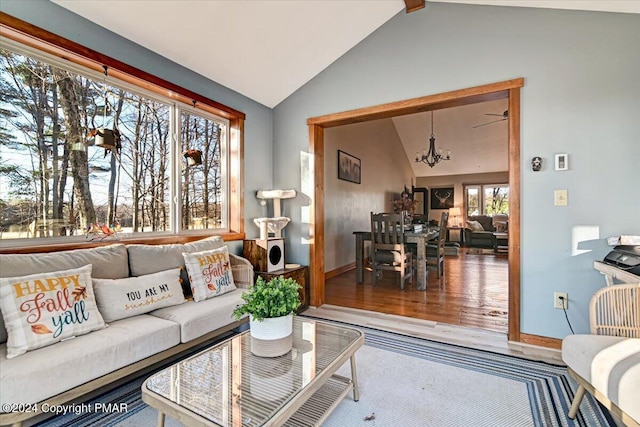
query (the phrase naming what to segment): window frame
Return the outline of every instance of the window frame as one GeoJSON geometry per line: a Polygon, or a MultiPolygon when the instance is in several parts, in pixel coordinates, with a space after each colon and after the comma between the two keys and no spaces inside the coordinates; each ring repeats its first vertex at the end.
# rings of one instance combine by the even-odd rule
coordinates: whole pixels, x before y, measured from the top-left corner
{"type": "Polygon", "coordinates": [[[468,193],[469,189],[478,189],[478,203],[479,213],[476,215],[492,216],[494,215],[488,215],[485,211],[485,190],[488,188],[493,188],[497,187],[509,189],[509,195],[511,190],[508,182],[503,183],[497,183],[475,184],[463,184],[464,204],[464,210],[465,218],[469,218],[469,207],[468,200],[469,198],[468,193]]]}
{"type": "MultiPolygon", "coordinates": [[[[228,172],[227,183],[226,208],[227,226],[225,232],[217,232],[213,229],[203,230],[180,230],[176,224],[173,231],[124,238],[119,242],[126,243],[147,243],[156,244],[186,242],[212,235],[220,235],[226,241],[244,239],[244,177],[243,173],[244,145],[244,126],[245,114],[215,101],[115,59],[100,53],[4,13],[0,11],[0,27],[3,39],[14,42],[24,48],[25,52],[33,52],[54,58],[66,68],[84,75],[97,73],[103,75],[105,65],[108,69],[110,83],[117,81],[119,85],[129,86],[132,90],[145,96],[158,97],[165,103],[169,100],[176,104],[176,115],[188,108],[199,110],[198,114],[208,117],[220,118],[228,121],[227,131],[228,135],[226,166],[228,172]]],[[[9,242],[0,242],[0,252],[46,252],[56,250],[97,246],[114,243],[114,241],[101,242],[89,241],[59,241],[49,243],[49,239],[16,239],[9,242]]],[[[172,158],[175,163],[177,154],[173,153],[172,158]]]]}

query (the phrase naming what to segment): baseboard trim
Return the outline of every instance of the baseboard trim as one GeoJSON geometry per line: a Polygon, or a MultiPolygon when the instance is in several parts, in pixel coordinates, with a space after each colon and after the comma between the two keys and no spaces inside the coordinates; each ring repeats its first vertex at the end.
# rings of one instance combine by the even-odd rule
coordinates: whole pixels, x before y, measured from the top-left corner
{"type": "Polygon", "coordinates": [[[541,336],[521,333],[520,336],[520,342],[532,345],[551,348],[559,350],[562,345],[562,340],[560,339],[541,336]]]}
{"type": "Polygon", "coordinates": [[[355,269],[356,265],[355,262],[354,262],[338,268],[331,271],[325,272],[325,280],[327,280],[337,276],[353,269],[355,269]]]}

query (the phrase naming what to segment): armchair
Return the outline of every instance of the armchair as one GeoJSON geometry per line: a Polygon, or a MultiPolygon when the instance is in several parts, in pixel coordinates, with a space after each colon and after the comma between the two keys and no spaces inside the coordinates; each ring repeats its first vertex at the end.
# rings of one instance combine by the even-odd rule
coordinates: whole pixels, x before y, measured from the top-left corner
{"type": "Polygon", "coordinates": [[[502,214],[497,214],[493,216],[481,215],[471,216],[467,218],[466,224],[464,230],[463,229],[465,246],[479,248],[495,248],[495,239],[494,232],[506,232],[508,228],[508,215],[502,214]]]}
{"type": "Polygon", "coordinates": [[[478,215],[476,216],[471,216],[467,218],[466,225],[464,229],[464,241],[466,246],[477,248],[487,248],[492,249],[494,248],[495,238],[493,234],[495,230],[493,226],[492,217],[483,215],[478,215]]]}
{"type": "Polygon", "coordinates": [[[626,426],[640,426],[640,353],[640,284],[612,285],[601,289],[595,293],[590,302],[590,317],[591,335],[569,335],[562,341],[562,359],[567,364],[569,373],[577,382],[579,386],[568,414],[571,419],[575,418],[584,395],[587,390],[599,401],[613,413],[619,416],[626,426]]]}

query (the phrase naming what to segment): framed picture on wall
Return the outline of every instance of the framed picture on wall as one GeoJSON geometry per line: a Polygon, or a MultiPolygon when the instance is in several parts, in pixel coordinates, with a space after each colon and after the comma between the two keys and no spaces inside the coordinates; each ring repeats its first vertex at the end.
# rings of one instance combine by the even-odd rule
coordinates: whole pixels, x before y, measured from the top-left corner
{"type": "Polygon", "coordinates": [[[431,196],[430,198],[431,202],[430,209],[447,209],[453,207],[454,203],[454,187],[447,187],[445,188],[431,188],[431,196]]]}
{"type": "Polygon", "coordinates": [[[361,161],[360,159],[338,149],[338,177],[339,179],[359,184],[361,183],[361,161]]]}

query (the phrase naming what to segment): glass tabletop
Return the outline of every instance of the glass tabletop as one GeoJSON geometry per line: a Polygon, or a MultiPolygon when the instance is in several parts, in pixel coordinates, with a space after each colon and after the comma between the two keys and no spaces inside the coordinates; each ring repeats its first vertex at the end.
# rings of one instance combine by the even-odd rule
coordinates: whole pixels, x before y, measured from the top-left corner
{"type": "Polygon", "coordinates": [[[248,330],[232,337],[151,376],[143,386],[149,391],[220,426],[262,426],[326,369],[336,363],[349,347],[355,344],[362,335],[359,330],[295,316],[293,328],[293,349],[286,355],[274,358],[255,357],[251,352],[251,338],[248,330]]]}

